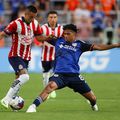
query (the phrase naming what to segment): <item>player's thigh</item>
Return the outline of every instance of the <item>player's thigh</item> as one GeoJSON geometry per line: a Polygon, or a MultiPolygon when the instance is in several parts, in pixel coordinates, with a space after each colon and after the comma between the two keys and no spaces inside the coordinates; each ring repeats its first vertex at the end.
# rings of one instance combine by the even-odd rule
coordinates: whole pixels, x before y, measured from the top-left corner
{"type": "Polygon", "coordinates": [[[57,87],[57,89],[60,89],[66,87],[66,85],[64,81],[64,77],[62,75],[58,74],[55,74],[49,78],[49,82],[55,81],[54,82],[56,83],[57,87]]]}
{"type": "Polygon", "coordinates": [[[27,72],[29,61],[25,60],[21,59],[23,58],[17,57],[11,57],[10,59],[9,57],[9,62],[13,68],[16,74],[16,75],[23,74],[27,73],[27,72]]]}
{"type": "Polygon", "coordinates": [[[79,92],[77,93],[83,94],[91,91],[91,89],[82,76],[80,75],[81,76],[77,76],[70,78],[69,85],[68,87],[72,88],[74,91],[75,92],[79,92]]]}

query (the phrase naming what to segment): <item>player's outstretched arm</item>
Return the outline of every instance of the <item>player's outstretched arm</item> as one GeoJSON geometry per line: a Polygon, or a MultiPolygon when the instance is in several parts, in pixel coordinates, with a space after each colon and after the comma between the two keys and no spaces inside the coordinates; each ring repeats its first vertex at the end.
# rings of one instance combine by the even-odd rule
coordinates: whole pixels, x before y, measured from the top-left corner
{"type": "Polygon", "coordinates": [[[41,36],[36,36],[36,39],[41,42],[46,41],[52,40],[53,39],[57,39],[57,37],[55,37],[55,36],[51,34],[52,35],[47,36],[39,35],[41,36]]]}
{"type": "Polygon", "coordinates": [[[3,31],[1,32],[0,33],[0,41],[3,37],[4,39],[4,36],[7,34],[3,31]]]}
{"type": "Polygon", "coordinates": [[[93,46],[93,50],[100,50],[100,51],[104,50],[108,50],[114,48],[119,48],[120,47],[120,43],[116,44],[118,43],[109,45],[99,44],[94,44],[93,46]]]}

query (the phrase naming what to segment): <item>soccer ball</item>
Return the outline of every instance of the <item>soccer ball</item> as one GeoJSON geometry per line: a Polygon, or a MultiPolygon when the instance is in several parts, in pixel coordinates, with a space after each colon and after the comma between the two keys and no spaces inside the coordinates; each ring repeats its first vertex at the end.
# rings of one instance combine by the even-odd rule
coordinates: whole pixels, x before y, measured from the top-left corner
{"type": "Polygon", "coordinates": [[[14,110],[19,110],[23,108],[24,106],[24,99],[22,97],[18,96],[14,96],[11,101],[10,103],[10,107],[14,110]]]}

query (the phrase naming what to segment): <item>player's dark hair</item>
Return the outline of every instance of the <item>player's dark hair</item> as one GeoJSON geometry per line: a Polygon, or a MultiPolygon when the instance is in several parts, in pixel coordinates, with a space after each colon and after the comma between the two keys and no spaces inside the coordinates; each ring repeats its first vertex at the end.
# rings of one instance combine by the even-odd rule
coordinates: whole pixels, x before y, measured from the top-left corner
{"type": "Polygon", "coordinates": [[[59,14],[55,11],[50,11],[47,13],[47,18],[50,14],[54,14],[58,15],[59,14]]]}
{"type": "Polygon", "coordinates": [[[63,30],[71,30],[77,33],[78,29],[77,31],[77,26],[73,24],[68,24],[63,26],[63,30]]]}
{"type": "Polygon", "coordinates": [[[27,10],[31,11],[29,12],[37,13],[37,10],[35,6],[31,5],[27,7],[27,10]]]}

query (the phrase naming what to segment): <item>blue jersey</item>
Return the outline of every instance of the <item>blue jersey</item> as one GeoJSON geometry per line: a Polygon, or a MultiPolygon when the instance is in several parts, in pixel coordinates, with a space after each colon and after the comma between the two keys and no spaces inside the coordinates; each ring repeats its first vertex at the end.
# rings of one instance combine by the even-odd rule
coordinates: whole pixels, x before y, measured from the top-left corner
{"type": "Polygon", "coordinates": [[[86,51],[90,51],[92,49],[92,45],[91,44],[87,44],[79,40],[77,40],[71,43],[72,42],[68,42],[63,38],[62,37],[58,39],[55,46],[55,52],[56,50],[55,56],[55,60],[54,73],[72,73],[79,74],[80,68],[78,63],[79,61],[79,59],[82,53],[86,51]]]}

